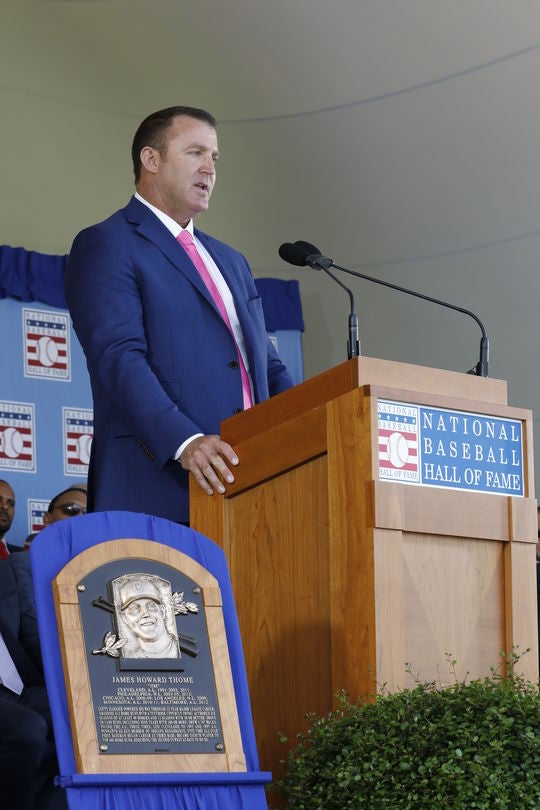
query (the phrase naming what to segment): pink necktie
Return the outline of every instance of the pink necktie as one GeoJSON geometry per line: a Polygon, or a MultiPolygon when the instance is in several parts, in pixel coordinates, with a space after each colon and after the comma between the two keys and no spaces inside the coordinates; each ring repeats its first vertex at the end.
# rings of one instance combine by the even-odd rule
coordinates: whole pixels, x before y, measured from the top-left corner
{"type": "MultiPolygon", "coordinates": [[[[220,293],[201,257],[190,233],[187,229],[183,229],[177,238],[179,242],[182,246],[195,266],[218,308],[220,313],[236,343],[228,315],[224,302],[220,293]]],[[[237,344],[236,344],[241,375],[244,409],[251,407],[253,403],[249,378],[242,356],[237,344]]]]}

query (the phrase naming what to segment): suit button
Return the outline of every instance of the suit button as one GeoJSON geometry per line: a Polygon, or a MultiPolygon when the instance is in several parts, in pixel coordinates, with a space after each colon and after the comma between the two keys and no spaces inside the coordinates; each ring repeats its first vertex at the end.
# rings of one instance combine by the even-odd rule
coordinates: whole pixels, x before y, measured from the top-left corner
{"type": "Polygon", "coordinates": [[[236,408],[234,411],[234,413],[235,415],[243,412],[243,408],[236,408]]]}
{"type": "Polygon", "coordinates": [[[237,360],[232,360],[229,362],[229,366],[231,369],[235,369],[239,367],[239,364],[237,360]]]}

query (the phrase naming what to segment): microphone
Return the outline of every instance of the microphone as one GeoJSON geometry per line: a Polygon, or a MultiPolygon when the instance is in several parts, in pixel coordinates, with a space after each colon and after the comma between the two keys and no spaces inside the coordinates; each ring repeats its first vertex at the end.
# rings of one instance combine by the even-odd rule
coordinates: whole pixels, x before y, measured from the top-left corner
{"type": "Polygon", "coordinates": [[[298,241],[294,243],[283,243],[279,248],[279,256],[287,262],[297,266],[303,266],[307,265],[315,269],[328,269],[333,265],[333,261],[329,258],[322,256],[320,252],[315,246],[303,241],[298,241]]]}
{"type": "Polygon", "coordinates": [[[489,342],[484,325],[477,315],[467,309],[458,306],[412,290],[338,265],[330,258],[322,255],[318,248],[307,242],[300,240],[293,244],[289,243],[283,243],[279,249],[280,257],[290,263],[299,266],[309,266],[315,269],[322,269],[333,277],[328,268],[333,267],[354,276],[431,302],[462,313],[472,317],[480,328],[482,335],[480,343],[480,354],[478,363],[466,373],[484,377],[488,377],[489,349],[489,342]]]}
{"type": "Polygon", "coordinates": [[[322,256],[314,246],[304,242],[285,243],[280,246],[279,251],[280,257],[289,263],[298,266],[308,265],[317,269],[321,269],[341,287],[348,293],[350,301],[350,313],[348,323],[348,333],[347,350],[348,360],[360,355],[360,345],[358,335],[358,320],[355,308],[353,292],[331,273],[329,269],[333,264],[332,260],[322,256]]]}

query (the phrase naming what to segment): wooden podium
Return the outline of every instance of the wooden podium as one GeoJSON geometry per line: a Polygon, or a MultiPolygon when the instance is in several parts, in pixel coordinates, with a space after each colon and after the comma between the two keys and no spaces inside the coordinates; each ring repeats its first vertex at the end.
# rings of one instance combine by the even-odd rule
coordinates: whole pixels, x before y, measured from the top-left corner
{"type": "MultiPolygon", "coordinates": [[[[195,485],[191,491],[191,526],[223,547],[228,561],[241,631],[261,766],[277,773],[287,750],[278,737],[283,732],[293,745],[298,732],[306,729],[306,713],[325,714],[332,708],[335,693],[344,688],[352,697],[414,685],[405,665],[421,678],[448,684],[453,678],[449,658],[456,659],[457,678],[483,677],[501,661],[500,652],[531,650],[518,661],[518,669],[529,679],[538,679],[538,646],[535,550],[537,535],[531,412],[507,406],[506,382],[364,357],[351,360],[223,423],[221,436],[235,448],[241,461],[225,497],[209,497],[195,485]],[[471,447],[459,449],[465,455],[475,452],[474,426],[481,430],[481,415],[517,422],[521,430],[523,488],[519,495],[464,490],[453,486],[427,486],[380,479],[379,401],[399,402],[457,413],[471,433],[471,447]]],[[[441,464],[447,477],[454,468],[441,464]]]]}

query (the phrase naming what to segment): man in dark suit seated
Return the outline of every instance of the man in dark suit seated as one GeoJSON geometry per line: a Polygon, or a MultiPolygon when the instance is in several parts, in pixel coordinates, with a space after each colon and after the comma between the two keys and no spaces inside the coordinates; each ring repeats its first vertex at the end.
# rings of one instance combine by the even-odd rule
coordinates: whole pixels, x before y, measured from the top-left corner
{"type": "MultiPolygon", "coordinates": [[[[55,522],[84,514],[87,512],[87,488],[86,483],[80,483],[69,487],[63,490],[52,498],[44,515],[43,522],[45,527],[55,522]]],[[[28,551],[32,542],[35,538],[38,532],[32,532],[25,538],[23,550],[28,551]]]]}
{"type": "Polygon", "coordinates": [[[53,786],[53,780],[58,771],[49,704],[44,682],[36,616],[31,601],[27,599],[26,589],[18,587],[16,573],[9,560],[0,560],[0,810],[64,810],[67,806],[64,789],[53,786]]]}

